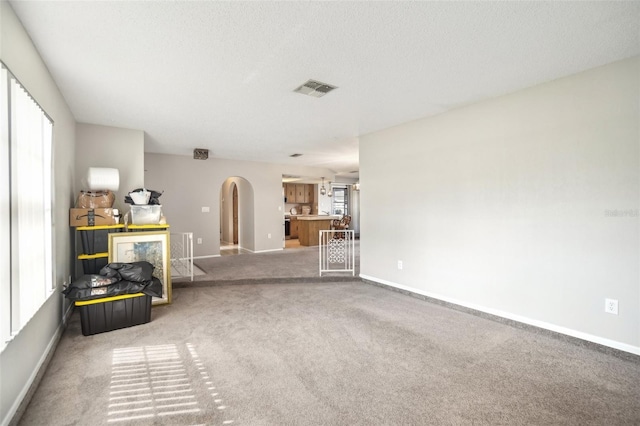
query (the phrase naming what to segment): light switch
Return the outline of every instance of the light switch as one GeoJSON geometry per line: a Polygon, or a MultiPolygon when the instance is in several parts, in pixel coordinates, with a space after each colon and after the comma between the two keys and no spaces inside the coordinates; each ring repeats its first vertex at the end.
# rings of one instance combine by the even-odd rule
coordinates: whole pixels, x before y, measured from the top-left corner
{"type": "Polygon", "coordinates": [[[209,213],[210,211],[210,207],[206,206],[205,206],[201,208],[201,211],[204,213],[209,213]]]}

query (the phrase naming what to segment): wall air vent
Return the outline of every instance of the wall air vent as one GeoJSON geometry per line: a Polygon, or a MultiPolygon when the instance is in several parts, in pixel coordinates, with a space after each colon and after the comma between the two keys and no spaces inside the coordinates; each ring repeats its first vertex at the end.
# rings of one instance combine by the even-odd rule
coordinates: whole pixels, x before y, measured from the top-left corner
{"type": "Polygon", "coordinates": [[[295,92],[307,95],[314,97],[319,98],[325,95],[338,87],[332,85],[309,79],[308,81],[297,88],[293,91],[295,92]]]}
{"type": "Polygon", "coordinates": [[[208,159],[209,150],[208,149],[204,149],[196,148],[195,150],[194,148],[193,158],[196,159],[200,160],[204,160],[208,159]]]}

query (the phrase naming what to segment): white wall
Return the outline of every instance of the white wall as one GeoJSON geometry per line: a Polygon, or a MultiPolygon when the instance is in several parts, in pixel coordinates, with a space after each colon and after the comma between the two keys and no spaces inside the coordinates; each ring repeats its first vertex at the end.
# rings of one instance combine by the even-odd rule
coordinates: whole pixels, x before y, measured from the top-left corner
{"type": "Polygon", "coordinates": [[[348,229],[354,230],[356,235],[360,235],[360,192],[355,190],[351,189],[350,196],[351,204],[351,211],[352,221],[348,229]]]}
{"type": "Polygon", "coordinates": [[[124,198],[130,191],[144,186],[144,131],[82,123],[78,123],[76,129],[77,148],[76,153],[77,189],[86,189],[86,175],[89,167],[97,167],[118,168],[120,177],[120,186],[116,194],[116,201],[114,206],[124,213],[129,212],[129,206],[124,203],[124,198]]]}
{"type": "Polygon", "coordinates": [[[501,97],[361,137],[360,149],[361,205],[361,272],[364,277],[537,325],[640,354],[640,276],[639,272],[640,142],[640,60],[636,57],[501,97]],[[605,297],[619,300],[619,316],[604,313],[605,297]],[[401,271],[397,267],[397,260],[405,262],[401,271]]]}
{"type": "MultiPolygon", "coordinates": [[[[256,239],[255,218],[256,214],[255,205],[255,194],[252,186],[246,179],[240,178],[233,178],[238,188],[238,212],[239,246],[250,251],[256,251],[256,239]]],[[[269,247],[261,250],[271,250],[280,248],[278,243],[279,235],[272,233],[271,238],[267,238],[266,243],[270,243],[269,247]]],[[[284,217],[282,215],[278,220],[281,224],[284,217]]]]}
{"type": "Polygon", "coordinates": [[[194,239],[203,238],[203,244],[194,246],[194,256],[210,256],[219,254],[220,228],[220,195],[223,184],[228,177],[244,178],[235,180],[239,187],[240,221],[254,221],[254,234],[242,231],[250,228],[240,226],[240,245],[252,251],[266,251],[283,249],[284,223],[282,184],[282,174],[294,174],[312,176],[329,175],[329,171],[321,168],[301,167],[246,161],[239,161],[210,158],[206,160],[195,160],[187,156],[146,153],[145,158],[145,183],[148,188],[164,192],[161,199],[165,216],[172,232],[194,232],[194,239]],[[240,185],[245,185],[253,191],[253,202],[248,197],[250,193],[240,185]],[[202,213],[201,207],[210,207],[210,213],[202,213]]]}
{"type": "MultiPolygon", "coordinates": [[[[8,3],[4,0],[0,2],[0,58],[53,120],[55,200],[54,225],[56,282],[60,286],[71,272],[73,266],[70,228],[68,226],[68,209],[74,204],[75,156],[75,121],[64,99],[31,41],[8,3]]],[[[69,305],[57,290],[14,339],[5,348],[0,355],[0,424],[5,424],[10,420],[29,387],[38,369],[61,330],[62,315],[69,305]]],[[[4,280],[0,285],[9,285],[8,281],[4,280]]]]}

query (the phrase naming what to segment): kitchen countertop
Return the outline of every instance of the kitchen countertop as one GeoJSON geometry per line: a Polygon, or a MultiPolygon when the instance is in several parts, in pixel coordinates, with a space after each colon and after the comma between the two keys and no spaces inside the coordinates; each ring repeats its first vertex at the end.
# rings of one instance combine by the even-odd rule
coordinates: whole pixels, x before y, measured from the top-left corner
{"type": "Polygon", "coordinates": [[[297,219],[303,221],[327,220],[340,219],[341,217],[342,216],[332,215],[296,215],[297,219]]]}

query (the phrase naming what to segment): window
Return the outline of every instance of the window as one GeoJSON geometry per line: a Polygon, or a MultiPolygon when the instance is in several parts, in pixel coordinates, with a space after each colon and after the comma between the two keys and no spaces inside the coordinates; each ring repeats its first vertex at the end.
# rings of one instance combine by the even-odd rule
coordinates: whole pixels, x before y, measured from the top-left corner
{"type": "Polygon", "coordinates": [[[348,190],[346,186],[333,186],[332,189],[333,193],[332,202],[332,215],[349,215],[348,202],[348,190]]]}
{"type": "Polygon", "coordinates": [[[53,123],[31,96],[4,65],[0,63],[0,251],[0,283],[2,348],[30,320],[54,290],[52,198],[52,137],[53,123]]]}

